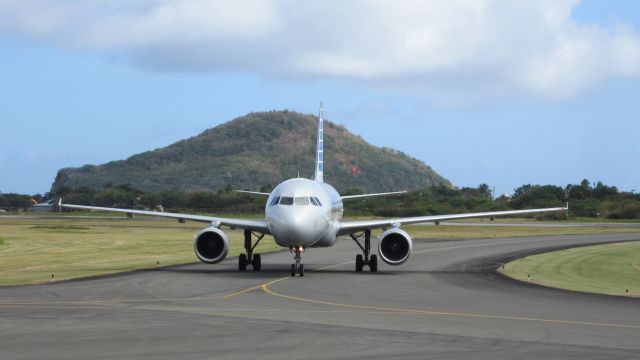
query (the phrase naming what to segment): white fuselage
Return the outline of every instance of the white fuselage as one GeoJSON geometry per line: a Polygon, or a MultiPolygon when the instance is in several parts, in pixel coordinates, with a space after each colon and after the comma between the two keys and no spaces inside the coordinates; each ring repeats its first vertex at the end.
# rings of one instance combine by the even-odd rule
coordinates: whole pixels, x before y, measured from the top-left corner
{"type": "Polygon", "coordinates": [[[331,186],[325,183],[307,179],[295,178],[280,183],[271,193],[265,207],[265,213],[268,229],[278,245],[285,247],[324,247],[333,245],[336,240],[336,235],[339,228],[339,223],[343,213],[343,206],[341,198],[337,191],[331,186]]]}

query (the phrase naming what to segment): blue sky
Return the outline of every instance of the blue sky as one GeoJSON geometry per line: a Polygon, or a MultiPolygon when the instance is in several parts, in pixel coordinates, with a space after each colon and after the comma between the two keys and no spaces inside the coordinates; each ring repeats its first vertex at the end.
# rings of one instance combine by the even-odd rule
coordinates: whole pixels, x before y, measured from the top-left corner
{"type": "Polygon", "coordinates": [[[473,10],[464,3],[395,2],[363,4],[356,1],[343,8],[282,1],[251,2],[249,13],[220,1],[194,0],[192,9],[172,1],[158,2],[83,2],[6,1],[0,7],[0,132],[0,192],[39,193],[48,191],[58,168],[104,163],[170,144],[252,111],[287,109],[316,114],[319,101],[325,101],[325,116],[376,145],[394,147],[427,163],[458,186],[476,186],[483,181],[495,187],[497,193],[510,193],[517,186],[528,183],[565,185],[587,179],[616,185],[625,190],[640,189],[640,1],[608,1],[513,2],[476,1],[473,10]]]}

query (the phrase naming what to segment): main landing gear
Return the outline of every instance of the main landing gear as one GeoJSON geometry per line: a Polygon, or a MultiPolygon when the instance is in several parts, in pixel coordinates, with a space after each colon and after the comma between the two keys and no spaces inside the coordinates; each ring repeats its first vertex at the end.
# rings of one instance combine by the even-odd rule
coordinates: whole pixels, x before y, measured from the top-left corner
{"type": "Polygon", "coordinates": [[[301,255],[304,251],[304,247],[300,246],[295,246],[291,248],[291,250],[295,254],[294,257],[295,263],[291,265],[291,276],[294,277],[296,276],[296,272],[301,277],[305,276],[304,275],[304,266],[301,262],[301,255]]]}
{"type": "Polygon", "coordinates": [[[377,256],[375,255],[370,255],[370,248],[371,230],[366,230],[359,233],[353,233],[349,234],[350,236],[362,250],[364,254],[357,254],[355,263],[356,267],[356,272],[362,272],[365,265],[369,267],[370,272],[377,272],[378,267],[377,256]],[[358,239],[364,236],[364,247],[358,239]]]}
{"type": "Polygon", "coordinates": [[[255,233],[250,230],[244,230],[244,245],[246,253],[240,254],[239,259],[239,271],[246,271],[248,265],[251,264],[254,271],[261,271],[261,254],[253,254],[253,251],[260,241],[265,235],[261,233],[255,233]],[[257,238],[256,242],[252,246],[252,236],[255,236],[257,238]]]}

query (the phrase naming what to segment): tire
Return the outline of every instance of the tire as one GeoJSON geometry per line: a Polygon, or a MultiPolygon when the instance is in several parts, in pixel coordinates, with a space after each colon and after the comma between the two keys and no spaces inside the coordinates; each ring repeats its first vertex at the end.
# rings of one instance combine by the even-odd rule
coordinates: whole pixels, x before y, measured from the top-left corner
{"type": "Polygon", "coordinates": [[[360,254],[359,253],[356,257],[355,266],[356,264],[356,272],[362,272],[363,270],[364,263],[363,256],[360,254]]]}
{"type": "Polygon", "coordinates": [[[370,272],[377,272],[378,268],[378,264],[377,257],[376,255],[371,255],[369,264],[370,272]]]}
{"type": "Polygon", "coordinates": [[[247,263],[247,258],[246,254],[240,254],[239,257],[239,271],[246,271],[247,263]]]}
{"type": "Polygon", "coordinates": [[[291,267],[291,276],[294,277],[295,277],[296,273],[296,271],[295,264],[292,264],[291,267]]]}
{"type": "Polygon", "coordinates": [[[252,264],[254,271],[260,271],[261,269],[261,256],[260,254],[256,254],[253,256],[252,263],[252,264]]]}
{"type": "Polygon", "coordinates": [[[302,277],[304,276],[304,265],[302,264],[300,264],[299,269],[299,276],[302,277]]]}

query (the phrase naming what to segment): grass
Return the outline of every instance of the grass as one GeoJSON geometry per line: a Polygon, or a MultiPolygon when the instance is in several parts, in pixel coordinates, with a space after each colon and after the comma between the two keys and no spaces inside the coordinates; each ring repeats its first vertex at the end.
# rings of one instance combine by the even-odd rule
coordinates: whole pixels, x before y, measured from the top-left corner
{"type": "Polygon", "coordinates": [[[32,229],[61,232],[73,233],[80,232],[87,232],[91,228],[87,226],[65,225],[56,224],[54,225],[36,225],[29,227],[32,229]]]}
{"type": "Polygon", "coordinates": [[[601,245],[569,249],[526,257],[506,264],[500,272],[517,280],[528,281],[542,285],[577,291],[615,295],[640,296],[640,242],[624,243],[601,245]]]}
{"type": "MultiPolygon", "coordinates": [[[[0,285],[29,284],[46,282],[192,262],[197,261],[192,248],[193,236],[207,224],[189,222],[182,224],[174,220],[161,220],[138,217],[134,219],[110,218],[69,219],[62,217],[58,219],[40,219],[36,218],[12,219],[0,217],[0,285]]],[[[456,226],[441,225],[437,226],[408,226],[403,228],[415,238],[440,239],[467,238],[486,238],[633,231],[638,228],[570,227],[553,228],[537,227],[516,227],[456,226]]],[[[237,256],[243,249],[242,232],[225,230],[230,238],[231,246],[229,256],[237,256]]],[[[280,249],[270,237],[266,237],[257,248],[258,252],[274,251],[280,249]]]]}
{"type": "MultiPolygon", "coordinates": [[[[0,285],[28,284],[39,283],[128,271],[197,261],[193,251],[193,236],[207,224],[189,222],[183,225],[176,221],[105,219],[72,220],[68,219],[0,219],[0,285]]],[[[227,231],[230,238],[230,249],[229,256],[236,256],[242,251],[243,237],[241,231],[227,231]]],[[[255,251],[261,252],[274,251],[280,249],[270,237],[265,237],[255,251]]]]}

